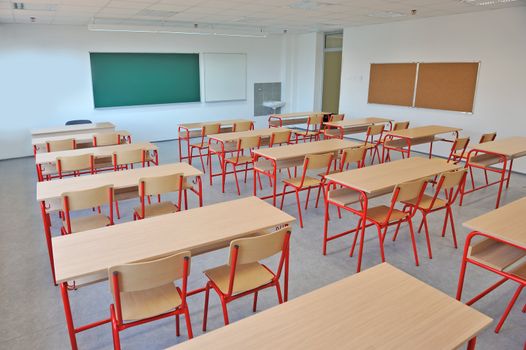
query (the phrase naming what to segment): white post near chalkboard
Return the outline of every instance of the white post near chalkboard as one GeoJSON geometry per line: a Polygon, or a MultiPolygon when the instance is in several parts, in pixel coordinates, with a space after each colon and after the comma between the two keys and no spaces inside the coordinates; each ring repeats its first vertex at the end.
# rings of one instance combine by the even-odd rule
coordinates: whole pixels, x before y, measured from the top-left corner
{"type": "Polygon", "coordinates": [[[247,55],[242,53],[203,53],[205,102],[247,100],[247,55]]]}

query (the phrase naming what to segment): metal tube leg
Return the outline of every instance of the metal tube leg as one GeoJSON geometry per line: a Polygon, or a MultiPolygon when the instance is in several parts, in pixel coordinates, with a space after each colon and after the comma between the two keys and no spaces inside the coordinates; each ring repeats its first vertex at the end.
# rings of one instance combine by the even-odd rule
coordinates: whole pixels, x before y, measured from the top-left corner
{"type": "Polygon", "coordinates": [[[471,339],[470,339],[467,346],[467,350],[475,350],[476,344],[476,340],[477,338],[475,337],[471,339]]]}
{"type": "Polygon", "coordinates": [[[520,285],[516,291],[500,320],[495,330],[495,333],[499,333],[499,332],[515,303],[525,285],[520,285]]]}
{"type": "Polygon", "coordinates": [[[70,342],[72,350],[77,350],[78,348],[76,338],[75,328],[74,326],[69,299],[67,283],[64,282],[60,284],[61,294],[63,302],[66,321],[68,331],[70,339],[70,342]]]}
{"type": "Polygon", "coordinates": [[[52,242],[51,225],[49,220],[49,216],[47,212],[46,213],[46,208],[45,201],[41,201],[40,203],[42,219],[43,223],[45,236],[50,264],[51,273],[52,273],[53,282],[56,286],[56,282],[53,255],[52,242]]]}
{"type": "Polygon", "coordinates": [[[360,243],[358,261],[357,268],[357,272],[360,272],[361,270],[361,266],[363,253],[364,243],[364,237],[366,225],[366,219],[364,218],[362,218],[362,227],[360,235],[360,243]]]}
{"type": "Polygon", "coordinates": [[[419,266],[419,262],[416,244],[412,221],[410,218],[408,221],[410,232],[413,250],[415,261],[416,266],[419,266]]]}

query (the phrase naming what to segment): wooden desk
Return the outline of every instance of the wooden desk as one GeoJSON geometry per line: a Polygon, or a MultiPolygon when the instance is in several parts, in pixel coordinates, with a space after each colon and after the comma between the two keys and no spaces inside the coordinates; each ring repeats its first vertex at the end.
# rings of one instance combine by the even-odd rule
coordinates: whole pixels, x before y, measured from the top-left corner
{"type": "Polygon", "coordinates": [[[41,182],[43,178],[42,165],[47,163],[51,164],[55,164],[58,157],[63,157],[76,156],[88,154],[92,154],[96,158],[104,158],[111,157],[114,152],[136,150],[141,149],[153,152],[153,163],[158,165],[158,150],[157,146],[149,142],[140,142],[136,143],[99,147],[91,147],[72,150],[60,151],[55,152],[37,153],[35,156],[35,160],[37,167],[37,174],[41,182]]]}
{"type": "MultiPolygon", "coordinates": [[[[61,283],[62,294],[72,347],[76,349],[75,329],[71,313],[66,282],[92,275],[103,274],[109,267],[121,264],[157,258],[182,251],[190,250],[193,256],[228,246],[231,240],[252,235],[275,227],[287,225],[294,221],[293,217],[255,197],[248,197],[242,199],[220,203],[203,207],[102,228],[53,238],[53,250],[57,282],[61,283]]],[[[284,296],[286,301],[288,295],[288,261],[286,261],[284,275],[284,296]]],[[[96,326],[108,320],[103,320],[90,325],[96,326]]]]}
{"type": "Polygon", "coordinates": [[[190,138],[201,137],[201,130],[203,126],[215,124],[219,123],[221,132],[229,132],[232,130],[235,123],[244,122],[253,122],[249,119],[228,119],[226,120],[205,121],[201,122],[185,123],[179,124],[178,129],[179,160],[188,159],[190,152],[190,138]],[[183,143],[186,143],[187,152],[186,156],[182,154],[183,143]]]}
{"type": "Polygon", "coordinates": [[[359,272],[361,268],[366,222],[365,218],[367,213],[368,199],[378,195],[388,193],[394,189],[397,185],[405,182],[432,177],[444,172],[454,170],[460,168],[460,165],[449,163],[442,159],[434,158],[430,159],[415,157],[404,159],[333,174],[326,176],[327,183],[325,187],[327,192],[334,185],[338,185],[356,192],[358,194],[357,198],[364,202],[364,206],[363,211],[347,207],[331,200],[326,192],[324,234],[324,242],[343,236],[345,234],[354,233],[358,234],[360,229],[361,239],[358,258],[357,271],[359,272]],[[345,209],[361,217],[362,221],[361,227],[328,237],[329,209],[329,204],[345,209]]]}
{"type": "Polygon", "coordinates": [[[326,135],[331,132],[331,129],[337,129],[338,133],[336,134],[339,138],[343,138],[345,134],[353,134],[366,132],[369,126],[379,124],[392,124],[392,119],[381,118],[375,117],[366,117],[368,118],[352,119],[345,119],[340,121],[332,122],[328,122],[324,123],[326,129],[323,131],[326,135]]]}
{"type": "MultiPolygon", "coordinates": [[[[508,280],[513,280],[521,284],[525,282],[507,269],[526,256],[526,196],[509,204],[467,221],[462,225],[473,231],[467,235],[461,266],[457,291],[457,299],[461,300],[462,293],[467,263],[471,263],[499,275],[505,277],[485,291],[492,290],[508,280]],[[472,244],[473,239],[485,238],[476,243],[472,244]]],[[[483,292],[471,300],[474,302],[487,293],[483,292]]],[[[497,329],[501,328],[504,318],[498,324],[497,329]]]]}
{"type": "Polygon", "coordinates": [[[474,349],[477,335],[491,323],[492,319],[474,309],[467,306],[391,265],[384,263],[352,276],[341,280],[282,304],[183,343],[169,349],[178,350],[205,349],[223,350],[230,349],[283,349],[296,350],[319,349],[456,349],[468,341],[468,349],[474,349]]]}
{"type": "Polygon", "coordinates": [[[101,122],[97,123],[81,124],[71,125],[67,125],[55,127],[51,127],[31,130],[31,137],[45,137],[61,135],[66,134],[70,135],[73,134],[78,134],[88,132],[92,132],[96,131],[101,132],[104,130],[108,132],[113,132],[115,129],[115,125],[109,122],[101,122]]]}
{"type": "Polygon", "coordinates": [[[107,130],[93,131],[77,134],[64,134],[53,136],[40,136],[32,138],[32,146],[33,146],[35,155],[40,151],[44,150],[46,142],[53,141],[58,141],[70,139],[75,139],[78,147],[89,147],[93,146],[93,136],[100,133],[108,133],[113,132],[117,133],[122,137],[127,139],[128,143],[131,143],[131,134],[127,131],[123,130],[115,131],[105,129],[107,130]]]}
{"type": "Polygon", "coordinates": [[[61,209],[62,205],[60,201],[62,193],[70,191],[75,191],[98,187],[106,185],[113,185],[116,193],[132,191],[138,187],[139,178],[150,176],[160,176],[178,173],[183,173],[185,177],[196,177],[197,189],[193,188],[189,189],[199,197],[199,205],[202,206],[202,185],[201,178],[202,172],[186,163],[174,163],[172,164],[165,164],[153,167],[138,168],[114,172],[109,172],[92,175],[73,177],[42,182],[37,183],[36,194],[37,200],[40,204],[45,236],[50,260],[53,277],[55,282],[55,273],[53,269],[52,235],[49,214],[53,211],[61,209]]]}
{"type": "Polygon", "coordinates": [[[460,205],[462,205],[464,195],[499,183],[498,193],[496,203],[496,208],[499,208],[501,195],[505,181],[508,189],[511,176],[514,159],[526,156],[526,137],[522,136],[518,136],[501,139],[480,144],[473,145],[467,155],[467,160],[466,165],[469,169],[472,186],[471,190],[466,190],[465,185],[461,193],[460,205]],[[476,168],[484,170],[486,177],[486,185],[475,187],[473,172],[476,168]],[[491,183],[487,180],[487,171],[497,173],[501,176],[499,180],[491,183]],[[494,166],[499,164],[503,165],[499,168],[494,166]]]}
{"type": "Polygon", "coordinates": [[[270,115],[268,119],[269,127],[281,127],[285,125],[304,124],[308,122],[308,117],[312,115],[323,114],[324,116],[328,116],[332,114],[331,112],[315,112],[311,111],[309,112],[300,112],[281,114],[274,114],[270,115]]]}
{"type": "Polygon", "coordinates": [[[441,134],[454,133],[456,138],[458,138],[458,132],[463,129],[453,127],[434,125],[430,125],[387,132],[385,138],[383,146],[383,154],[382,158],[385,160],[390,159],[389,154],[390,150],[398,151],[410,158],[412,146],[429,143],[430,144],[429,157],[431,159],[433,143],[435,141],[447,141],[444,139],[436,139],[436,136],[441,134]]]}
{"type": "MultiPolygon", "coordinates": [[[[272,198],[274,206],[276,203],[277,171],[279,169],[293,167],[303,164],[305,156],[311,154],[320,154],[333,152],[336,153],[344,149],[361,146],[362,143],[347,140],[335,139],[326,140],[304,143],[254,150],[256,165],[254,171],[271,178],[274,185],[272,186],[273,192],[272,196],[261,198],[263,199],[272,198]],[[268,163],[268,166],[263,166],[263,163],[268,163]]],[[[257,195],[256,176],[254,173],[254,195],[257,195]]]]}

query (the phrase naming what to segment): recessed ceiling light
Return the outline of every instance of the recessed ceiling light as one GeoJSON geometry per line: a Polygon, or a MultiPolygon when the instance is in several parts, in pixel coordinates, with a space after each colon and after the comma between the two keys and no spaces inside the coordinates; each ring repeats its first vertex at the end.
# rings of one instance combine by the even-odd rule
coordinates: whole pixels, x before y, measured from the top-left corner
{"type": "Polygon", "coordinates": [[[392,11],[376,11],[378,12],[373,12],[368,14],[369,17],[386,18],[394,18],[406,16],[406,14],[404,13],[392,11]]]}
{"type": "Polygon", "coordinates": [[[481,6],[490,6],[503,4],[515,2],[518,0],[460,0],[460,2],[465,3],[470,5],[481,6]]]}

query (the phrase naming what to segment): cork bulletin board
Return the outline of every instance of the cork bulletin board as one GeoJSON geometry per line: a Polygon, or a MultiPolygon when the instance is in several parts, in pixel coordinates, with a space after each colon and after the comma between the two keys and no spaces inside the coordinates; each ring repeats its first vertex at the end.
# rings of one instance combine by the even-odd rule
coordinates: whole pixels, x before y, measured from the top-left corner
{"type": "Polygon", "coordinates": [[[388,63],[386,64],[371,64],[370,71],[370,75],[368,103],[387,104],[392,105],[409,106],[413,105],[414,90],[415,84],[417,65],[416,63],[388,63]]]}

